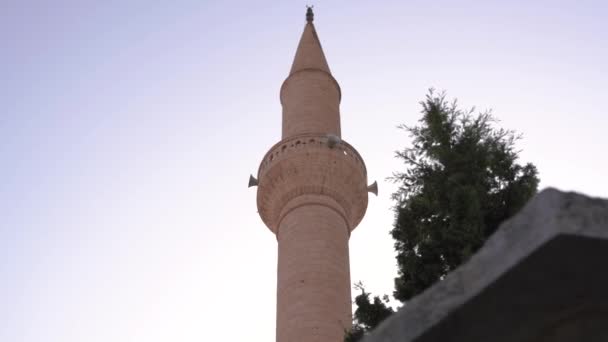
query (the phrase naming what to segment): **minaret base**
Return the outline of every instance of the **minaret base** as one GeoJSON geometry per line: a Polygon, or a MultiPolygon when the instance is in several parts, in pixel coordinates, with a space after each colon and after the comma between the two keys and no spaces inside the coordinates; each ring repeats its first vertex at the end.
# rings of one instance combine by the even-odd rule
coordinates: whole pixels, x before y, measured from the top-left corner
{"type": "MultiPolygon", "coordinates": [[[[351,309],[349,255],[348,246],[349,230],[343,215],[329,205],[311,203],[302,205],[292,209],[282,217],[277,231],[278,247],[277,330],[276,342],[338,342],[343,340],[345,332],[351,325],[351,309]]],[[[323,196],[319,196],[317,203],[324,203],[323,196]]]]}

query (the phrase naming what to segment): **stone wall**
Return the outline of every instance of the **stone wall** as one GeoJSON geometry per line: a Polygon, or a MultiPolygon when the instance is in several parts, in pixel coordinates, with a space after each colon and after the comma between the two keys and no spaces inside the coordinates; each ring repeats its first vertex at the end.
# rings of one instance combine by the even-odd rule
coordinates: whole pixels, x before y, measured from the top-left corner
{"type": "Polygon", "coordinates": [[[573,193],[565,193],[548,188],[536,196],[514,217],[503,224],[497,231],[469,261],[449,274],[446,278],[415,298],[375,330],[364,342],[451,341],[464,341],[523,342],[608,341],[608,200],[596,199],[573,193]]]}

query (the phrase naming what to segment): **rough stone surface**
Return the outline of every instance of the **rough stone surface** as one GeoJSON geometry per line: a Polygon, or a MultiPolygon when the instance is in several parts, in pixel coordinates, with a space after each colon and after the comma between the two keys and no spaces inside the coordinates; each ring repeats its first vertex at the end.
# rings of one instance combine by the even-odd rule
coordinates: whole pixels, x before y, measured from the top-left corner
{"type": "Polygon", "coordinates": [[[608,200],[596,199],[573,193],[565,193],[548,188],[535,197],[514,217],[503,224],[498,230],[471,259],[434,286],[412,300],[396,314],[378,327],[364,342],[442,341],[551,342],[580,341],[608,341],[608,200]]]}

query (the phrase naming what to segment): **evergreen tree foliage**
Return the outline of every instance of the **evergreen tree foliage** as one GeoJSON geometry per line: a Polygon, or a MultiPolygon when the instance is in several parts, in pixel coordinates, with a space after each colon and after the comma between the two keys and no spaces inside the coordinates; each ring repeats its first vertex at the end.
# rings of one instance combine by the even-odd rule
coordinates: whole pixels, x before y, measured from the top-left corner
{"type": "Polygon", "coordinates": [[[535,166],[531,164],[521,165],[516,163],[518,156],[514,143],[518,138],[513,131],[492,127],[496,121],[489,112],[472,116],[473,110],[466,112],[457,109],[456,102],[448,103],[444,94],[436,95],[431,91],[422,103],[423,117],[419,126],[412,127],[400,126],[413,137],[412,147],[397,152],[397,157],[403,160],[407,167],[405,172],[395,172],[392,178],[400,186],[393,196],[395,202],[396,220],[391,234],[395,241],[399,271],[399,275],[395,280],[395,298],[403,302],[420,293],[469,258],[498,227],[500,223],[515,214],[536,193],[539,181],[535,166]]]}
{"type": "MultiPolygon", "coordinates": [[[[395,222],[391,234],[395,241],[395,249],[397,253],[398,276],[395,280],[394,297],[402,303],[422,292],[464,262],[483,245],[484,241],[497,229],[500,223],[512,216],[536,193],[539,181],[536,168],[531,164],[521,165],[517,163],[518,153],[514,146],[519,137],[513,131],[494,127],[496,121],[489,111],[474,115],[474,109],[463,111],[457,108],[457,101],[447,102],[445,93],[435,94],[432,89],[421,104],[423,117],[417,126],[399,126],[412,137],[412,146],[396,152],[396,156],[405,162],[405,172],[395,172],[390,179],[400,185],[392,197],[395,201],[395,222]]],[[[369,302],[369,293],[364,292],[355,300],[360,314],[355,314],[353,332],[359,331],[359,336],[376,326],[360,322],[379,322],[379,317],[362,321],[358,319],[382,311],[385,303],[369,302]]]]}
{"type": "Polygon", "coordinates": [[[354,314],[354,324],[352,330],[346,334],[344,342],[355,342],[360,340],[364,336],[365,332],[374,328],[387,317],[391,315],[394,311],[388,304],[389,300],[388,296],[385,295],[383,299],[377,296],[373,297],[373,300],[370,300],[370,293],[366,292],[362,283],[358,283],[354,287],[362,292],[356,297],[355,302],[358,308],[356,310],[354,314]]]}

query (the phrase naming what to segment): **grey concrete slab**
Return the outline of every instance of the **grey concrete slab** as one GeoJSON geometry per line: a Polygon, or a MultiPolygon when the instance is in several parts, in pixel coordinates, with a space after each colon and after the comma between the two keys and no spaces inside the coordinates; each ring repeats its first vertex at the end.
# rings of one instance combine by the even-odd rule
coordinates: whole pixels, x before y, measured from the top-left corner
{"type": "Polygon", "coordinates": [[[553,342],[576,341],[608,341],[608,200],[591,198],[575,193],[566,193],[551,189],[546,189],[533,198],[516,216],[502,224],[498,230],[470,260],[423,293],[416,297],[374,331],[364,342],[429,341],[490,341],[553,342]]]}

